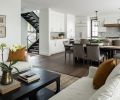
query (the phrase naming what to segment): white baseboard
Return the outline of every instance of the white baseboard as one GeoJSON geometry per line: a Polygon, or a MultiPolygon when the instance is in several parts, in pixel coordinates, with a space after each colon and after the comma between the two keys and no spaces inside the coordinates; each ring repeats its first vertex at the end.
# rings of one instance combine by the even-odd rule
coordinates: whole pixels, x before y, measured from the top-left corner
{"type": "Polygon", "coordinates": [[[50,56],[49,52],[41,52],[41,50],[39,54],[42,55],[46,56],[50,56]]]}

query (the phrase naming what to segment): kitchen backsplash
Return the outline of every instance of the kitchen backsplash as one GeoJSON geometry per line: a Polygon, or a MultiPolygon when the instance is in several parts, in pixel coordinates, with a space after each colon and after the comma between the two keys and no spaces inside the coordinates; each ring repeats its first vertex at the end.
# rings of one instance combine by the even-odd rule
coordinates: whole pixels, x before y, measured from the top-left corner
{"type": "Polygon", "coordinates": [[[107,28],[105,33],[99,33],[99,36],[104,38],[105,37],[120,37],[120,29],[115,27],[109,27],[111,28],[107,28]]]}

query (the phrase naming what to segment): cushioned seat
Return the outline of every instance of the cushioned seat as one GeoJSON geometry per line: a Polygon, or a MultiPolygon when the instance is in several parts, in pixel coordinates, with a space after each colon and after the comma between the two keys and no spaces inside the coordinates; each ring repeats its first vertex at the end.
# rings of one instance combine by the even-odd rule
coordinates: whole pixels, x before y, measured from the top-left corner
{"type": "MultiPolygon", "coordinates": [[[[107,79],[105,83],[101,88],[97,89],[98,90],[93,89],[93,78],[96,73],[97,69],[96,67],[92,67],[92,65],[89,69],[89,73],[87,77],[80,78],[80,79],[60,92],[48,100],[120,100],[120,64],[116,66],[110,74],[107,79]]],[[[101,78],[103,77],[102,75],[101,78]]]]}
{"type": "Polygon", "coordinates": [[[70,86],[63,90],[59,93],[51,98],[49,99],[52,100],[63,100],[63,96],[64,98],[64,100],[89,100],[89,99],[91,96],[92,95],[96,92],[95,88],[94,90],[93,87],[92,83],[93,79],[88,77],[84,77],[82,78],[81,78],[71,85],[70,86]]]}

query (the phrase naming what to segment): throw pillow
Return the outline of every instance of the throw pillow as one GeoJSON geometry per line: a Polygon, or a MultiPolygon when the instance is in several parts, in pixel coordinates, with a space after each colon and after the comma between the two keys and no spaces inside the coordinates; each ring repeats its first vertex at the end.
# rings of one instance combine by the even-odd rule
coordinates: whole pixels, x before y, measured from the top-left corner
{"type": "Polygon", "coordinates": [[[93,85],[94,89],[98,89],[103,85],[104,85],[106,80],[108,76],[111,72],[115,66],[115,61],[112,59],[108,59],[110,60],[105,61],[101,64],[99,66],[97,70],[93,79],[93,85]]]}
{"type": "Polygon", "coordinates": [[[95,94],[93,94],[93,96],[88,100],[119,100],[120,98],[120,94],[119,96],[120,90],[120,75],[117,76],[113,78],[107,83],[104,84],[106,85],[103,85],[100,89],[95,92],[95,94]]]}
{"type": "Polygon", "coordinates": [[[14,60],[21,61],[25,61],[26,59],[25,52],[25,48],[20,48],[22,49],[19,49],[15,52],[14,52],[10,50],[9,53],[8,61],[13,61],[14,60]]]}

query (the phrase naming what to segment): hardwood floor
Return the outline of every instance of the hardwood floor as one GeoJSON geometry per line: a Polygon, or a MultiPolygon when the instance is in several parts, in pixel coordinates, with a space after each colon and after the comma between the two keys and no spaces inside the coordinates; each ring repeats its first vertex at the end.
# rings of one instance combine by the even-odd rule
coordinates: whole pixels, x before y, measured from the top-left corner
{"type": "Polygon", "coordinates": [[[68,55],[67,58],[66,62],[65,63],[64,53],[58,53],[60,54],[56,54],[49,57],[45,56],[35,55],[31,55],[30,62],[31,62],[33,66],[39,67],[47,70],[54,71],[70,75],[72,76],[81,77],[88,75],[88,71],[89,65],[86,64],[86,65],[81,64],[83,63],[79,64],[75,64],[74,66],[73,61],[73,59],[72,54],[70,60],[68,55]]]}

